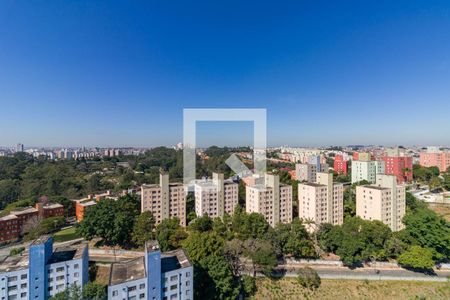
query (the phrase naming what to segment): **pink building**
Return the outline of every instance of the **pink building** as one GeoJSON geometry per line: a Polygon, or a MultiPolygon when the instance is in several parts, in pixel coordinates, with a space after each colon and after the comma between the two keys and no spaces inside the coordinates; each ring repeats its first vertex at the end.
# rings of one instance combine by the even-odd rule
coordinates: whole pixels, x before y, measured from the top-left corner
{"type": "Polygon", "coordinates": [[[399,184],[412,181],[413,177],[412,168],[413,170],[412,157],[408,156],[402,156],[398,155],[392,156],[387,154],[381,158],[385,164],[385,174],[397,176],[396,177],[399,184]]]}
{"type": "Polygon", "coordinates": [[[445,172],[450,166],[450,152],[448,151],[441,151],[438,149],[433,147],[433,148],[429,147],[426,152],[421,152],[420,155],[420,165],[426,167],[438,167],[440,171],[441,172],[445,172]]]}
{"type": "Polygon", "coordinates": [[[336,155],[334,161],[334,165],[333,167],[335,172],[338,172],[336,173],[347,175],[348,171],[348,161],[344,160],[343,156],[341,155],[336,155]]]}

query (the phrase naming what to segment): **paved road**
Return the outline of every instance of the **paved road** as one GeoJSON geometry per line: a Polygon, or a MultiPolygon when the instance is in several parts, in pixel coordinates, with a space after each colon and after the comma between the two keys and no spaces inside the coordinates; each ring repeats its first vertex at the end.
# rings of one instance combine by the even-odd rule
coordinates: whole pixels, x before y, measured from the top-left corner
{"type": "MultiPolygon", "coordinates": [[[[321,278],[328,279],[335,279],[376,280],[403,280],[426,281],[448,281],[448,277],[450,277],[450,270],[436,270],[434,274],[431,275],[417,272],[415,272],[400,268],[387,268],[383,269],[377,268],[361,268],[351,269],[344,267],[314,266],[309,266],[314,269],[315,269],[321,278]]],[[[289,277],[296,277],[299,268],[304,267],[300,265],[293,266],[292,264],[287,266],[281,266],[277,267],[276,272],[277,275],[283,275],[289,277]]],[[[250,273],[251,268],[248,266],[245,270],[250,273]]]]}

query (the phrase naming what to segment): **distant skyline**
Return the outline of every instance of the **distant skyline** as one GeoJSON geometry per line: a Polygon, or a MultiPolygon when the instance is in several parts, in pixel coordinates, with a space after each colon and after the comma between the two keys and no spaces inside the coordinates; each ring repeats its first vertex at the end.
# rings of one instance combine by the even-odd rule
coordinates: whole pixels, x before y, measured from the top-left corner
{"type": "MultiPolygon", "coordinates": [[[[359,144],[386,145],[450,145],[450,1],[265,1],[160,1],[83,1],[30,2],[0,1],[0,146],[12,146],[19,142],[27,146],[94,146],[105,147],[174,145],[182,140],[182,117],[184,108],[267,108],[268,146],[319,146],[359,144]]],[[[247,122],[235,124],[216,122],[198,125],[198,145],[252,145],[252,124],[247,122]]]]}

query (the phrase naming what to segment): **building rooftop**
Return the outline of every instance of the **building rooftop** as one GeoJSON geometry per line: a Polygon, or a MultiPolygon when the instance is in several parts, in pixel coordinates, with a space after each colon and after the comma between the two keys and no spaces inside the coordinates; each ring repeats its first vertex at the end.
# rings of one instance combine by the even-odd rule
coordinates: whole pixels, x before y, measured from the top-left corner
{"type": "Polygon", "coordinates": [[[10,212],[10,214],[17,215],[19,215],[31,213],[38,212],[38,210],[36,208],[32,207],[25,207],[21,208],[17,208],[13,211],[10,212]]]}
{"type": "Polygon", "coordinates": [[[43,235],[32,241],[32,242],[30,245],[30,246],[42,244],[46,242],[48,242],[46,241],[52,237],[49,235],[43,235]]]}
{"type": "Polygon", "coordinates": [[[81,206],[85,206],[83,207],[95,205],[97,204],[95,201],[91,200],[92,201],[88,201],[84,202],[78,204],[81,206]]]}
{"type": "MultiPolygon", "coordinates": [[[[82,257],[84,249],[88,246],[86,242],[78,242],[65,246],[56,248],[53,252],[51,257],[47,263],[50,264],[70,260],[75,259],[79,259],[82,257]]],[[[28,268],[29,262],[29,254],[28,250],[16,255],[12,256],[8,256],[1,261],[0,262],[0,273],[7,272],[15,271],[28,268]]],[[[35,240],[30,246],[45,243],[49,237],[47,235],[35,240]]]]}
{"type": "Polygon", "coordinates": [[[299,187],[300,185],[304,185],[314,187],[326,187],[326,185],[321,184],[317,183],[306,182],[302,183],[299,183],[299,187]]]}
{"type": "Polygon", "coordinates": [[[87,243],[80,243],[78,244],[74,244],[67,246],[63,246],[55,248],[51,257],[48,262],[50,264],[77,259],[81,259],[83,255],[83,253],[86,247],[88,247],[87,243]]]}
{"type": "Polygon", "coordinates": [[[15,215],[10,215],[12,214],[8,215],[7,215],[3,217],[0,217],[0,221],[5,221],[10,220],[17,219],[17,216],[15,215]]]}
{"type": "Polygon", "coordinates": [[[172,251],[163,253],[161,259],[161,268],[162,273],[163,273],[175,270],[192,266],[192,265],[187,256],[184,250],[180,249],[172,251]]]}
{"type": "Polygon", "coordinates": [[[389,188],[381,187],[382,186],[369,185],[365,185],[361,187],[377,190],[389,190],[389,188]]]}
{"type": "Polygon", "coordinates": [[[1,261],[0,262],[0,273],[9,272],[15,271],[27,268],[29,263],[28,252],[27,252],[13,256],[8,256],[1,261]]]}
{"type": "Polygon", "coordinates": [[[48,209],[63,208],[63,205],[57,203],[53,203],[51,204],[47,204],[42,206],[43,208],[44,209],[48,209]]]}
{"type": "Polygon", "coordinates": [[[123,283],[129,281],[140,279],[146,277],[145,266],[145,257],[139,257],[134,259],[133,259],[122,262],[116,262],[111,265],[111,270],[110,274],[109,285],[115,285],[123,283]]]}

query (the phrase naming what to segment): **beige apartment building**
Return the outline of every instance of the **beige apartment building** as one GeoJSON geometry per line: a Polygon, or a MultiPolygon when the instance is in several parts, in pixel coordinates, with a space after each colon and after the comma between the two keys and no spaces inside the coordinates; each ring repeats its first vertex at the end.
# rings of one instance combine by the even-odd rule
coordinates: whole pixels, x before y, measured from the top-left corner
{"type": "Polygon", "coordinates": [[[148,211],[152,212],[157,224],[161,223],[162,220],[175,217],[179,218],[181,226],[186,226],[186,193],[184,185],[181,183],[169,183],[169,175],[165,174],[160,174],[160,180],[159,184],[146,184],[141,186],[141,212],[148,211]]]}
{"type": "Polygon", "coordinates": [[[252,186],[246,186],[246,212],[249,213],[254,213],[253,212],[262,214],[272,227],[279,223],[288,223],[292,222],[292,186],[280,184],[278,175],[266,174],[265,177],[265,184],[256,184],[252,186]]]}
{"type": "Polygon", "coordinates": [[[375,185],[357,186],[356,189],[356,214],[363,219],[368,220],[378,220],[389,226],[393,232],[404,228],[402,221],[406,208],[405,185],[397,185],[397,181],[396,176],[390,175],[377,175],[377,181],[375,185]]]}
{"type": "Polygon", "coordinates": [[[318,172],[326,172],[328,169],[328,164],[311,164],[307,163],[303,164],[302,163],[298,163],[295,167],[296,177],[298,181],[303,182],[314,182],[316,181],[316,177],[318,172]]]}
{"type": "Polygon", "coordinates": [[[298,186],[299,214],[300,219],[312,221],[313,223],[308,226],[308,231],[313,231],[317,229],[317,225],[325,223],[330,223],[336,225],[343,223],[343,184],[337,183],[333,183],[333,173],[327,173],[319,172],[317,175],[316,182],[312,183],[300,183],[298,186]]]}
{"type": "Polygon", "coordinates": [[[222,218],[226,214],[233,214],[235,208],[238,204],[238,184],[228,180],[224,180],[224,175],[220,173],[213,173],[213,179],[209,180],[205,179],[200,181],[195,184],[195,207],[196,215],[199,216],[207,215],[213,218],[219,217],[222,218]]]}

